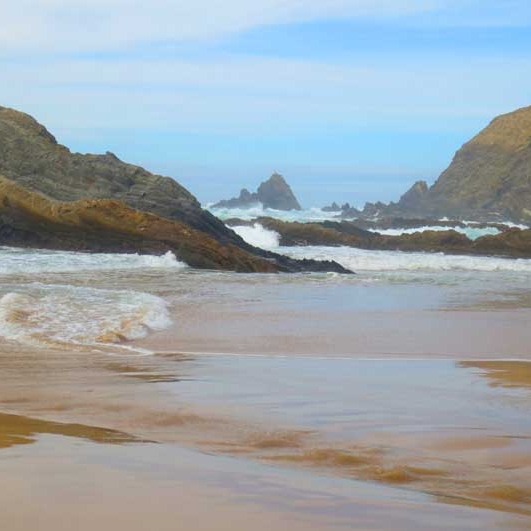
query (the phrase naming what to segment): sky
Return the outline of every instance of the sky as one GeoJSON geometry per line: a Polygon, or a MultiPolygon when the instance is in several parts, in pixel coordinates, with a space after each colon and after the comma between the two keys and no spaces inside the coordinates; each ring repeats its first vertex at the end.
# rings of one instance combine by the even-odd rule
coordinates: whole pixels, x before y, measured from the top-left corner
{"type": "Polygon", "coordinates": [[[531,104],[531,2],[527,0],[205,0],[186,1],[172,0],[3,0],[0,40],[0,104],[28,112],[44,123],[60,142],[79,152],[113,152],[122,159],[177,179],[204,203],[237,195],[242,186],[252,190],[276,170],[285,176],[304,206],[321,206],[335,200],[361,206],[366,201],[395,200],[417,179],[433,182],[450,162],[456,150],[497,115],[531,104]]]}

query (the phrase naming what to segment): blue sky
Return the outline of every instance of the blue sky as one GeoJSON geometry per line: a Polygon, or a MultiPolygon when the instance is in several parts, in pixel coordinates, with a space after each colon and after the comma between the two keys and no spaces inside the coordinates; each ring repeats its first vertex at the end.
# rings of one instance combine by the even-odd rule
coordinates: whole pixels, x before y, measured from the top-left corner
{"type": "Polygon", "coordinates": [[[520,0],[327,0],[194,1],[158,0],[143,4],[122,0],[20,0],[3,5],[3,31],[0,37],[0,104],[26,110],[48,126],[61,142],[80,152],[114,151],[121,158],[177,178],[204,202],[238,194],[240,187],[254,188],[274,170],[284,174],[305,206],[320,205],[335,200],[361,205],[366,201],[396,199],[415,179],[433,181],[448,164],[457,148],[499,114],[531,103],[531,3],[520,0]]]}

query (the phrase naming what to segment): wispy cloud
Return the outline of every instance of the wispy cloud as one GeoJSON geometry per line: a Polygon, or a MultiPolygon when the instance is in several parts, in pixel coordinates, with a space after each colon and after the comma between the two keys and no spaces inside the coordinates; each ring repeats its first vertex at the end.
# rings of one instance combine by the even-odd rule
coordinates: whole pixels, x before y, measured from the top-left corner
{"type": "Polygon", "coordinates": [[[3,102],[33,111],[54,123],[60,119],[63,127],[112,127],[161,128],[193,132],[218,131],[247,134],[258,128],[263,131],[294,130],[306,127],[323,128],[328,126],[359,127],[376,127],[383,124],[404,129],[430,130],[441,128],[456,118],[487,116],[526,103],[523,87],[531,85],[531,59],[478,58],[468,60],[465,64],[446,61],[428,65],[425,61],[399,65],[383,60],[376,62],[360,62],[356,65],[335,65],[324,62],[262,57],[221,56],[199,61],[176,59],[152,60],[55,60],[37,64],[12,63],[3,65],[3,74],[11,82],[2,88],[3,102]]]}
{"type": "Polygon", "coordinates": [[[151,42],[180,41],[219,38],[231,33],[242,31],[269,24],[282,24],[343,17],[379,17],[402,16],[440,11],[450,0],[223,0],[197,0],[193,2],[173,0],[152,0],[148,2],[134,2],[126,0],[18,0],[2,4],[2,31],[0,35],[0,47],[5,51],[55,50],[65,52],[79,51],[109,50],[151,42]]]}
{"type": "Polygon", "coordinates": [[[527,0],[274,0],[197,0],[193,2],[181,0],[152,0],[148,2],[125,0],[18,0],[3,2],[1,12],[0,53],[36,51],[40,53],[51,51],[66,53],[85,51],[106,51],[138,46],[148,43],[179,42],[214,39],[266,25],[295,23],[338,18],[366,18],[379,19],[392,17],[400,19],[407,17],[422,24],[479,25],[494,25],[529,24],[531,20],[531,8],[527,0]]]}

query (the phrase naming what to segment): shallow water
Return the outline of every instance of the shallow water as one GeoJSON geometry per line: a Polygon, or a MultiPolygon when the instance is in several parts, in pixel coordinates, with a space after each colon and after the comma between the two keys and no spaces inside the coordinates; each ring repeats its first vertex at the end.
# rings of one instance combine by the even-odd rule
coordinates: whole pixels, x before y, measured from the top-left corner
{"type": "MultiPolygon", "coordinates": [[[[27,415],[31,422],[0,415],[4,440],[26,442],[18,470],[28,475],[44,440],[68,436],[67,453],[74,438],[87,439],[83,450],[111,468],[100,472],[112,483],[139,460],[147,464],[150,489],[159,493],[163,457],[179,460],[182,446],[213,454],[213,460],[231,456],[218,475],[225,494],[241,499],[243,486],[233,484],[240,471],[254,469],[256,482],[267,485],[272,476],[279,498],[301,495],[295,506],[327,491],[327,505],[344,508],[346,519],[340,522],[323,506],[316,510],[316,530],[335,527],[387,529],[396,517],[404,529],[473,528],[480,521],[484,530],[528,523],[531,512],[531,380],[528,362],[510,360],[531,360],[531,268],[527,262],[483,258],[447,267],[449,257],[437,256],[432,261],[401,253],[374,253],[368,257],[344,248],[287,250],[358,262],[358,274],[243,275],[191,270],[170,257],[153,258],[10,250],[3,248],[0,266],[0,413],[27,415]],[[159,441],[167,450],[137,449],[121,462],[114,451],[91,449],[95,438],[115,437],[118,432],[130,440],[159,441]],[[363,516],[354,509],[361,497],[372,509],[363,516]],[[349,493],[344,501],[329,481],[349,493]],[[87,431],[83,426],[97,426],[104,431],[87,431]],[[374,484],[394,487],[381,491],[374,484]],[[411,517],[411,502],[418,512],[411,517]],[[408,498],[413,491],[422,498],[408,498]]],[[[267,486],[257,494],[264,519],[269,512],[286,530],[297,518],[295,509],[277,506],[267,486]]],[[[199,490],[194,502],[210,493],[204,476],[188,479],[199,490]]],[[[228,519],[247,512],[246,505],[237,501],[228,519]]],[[[192,460],[199,469],[210,467],[199,452],[192,460]]],[[[52,452],[47,457],[60,468],[60,457],[52,452]]],[[[162,510],[170,515],[173,509],[168,500],[162,510]]],[[[1,456],[20,445],[10,443],[1,456]]],[[[313,528],[303,517],[301,528],[313,528]]],[[[173,471],[170,480],[181,486],[173,471]]],[[[70,476],[70,465],[60,473],[70,476]]]]}

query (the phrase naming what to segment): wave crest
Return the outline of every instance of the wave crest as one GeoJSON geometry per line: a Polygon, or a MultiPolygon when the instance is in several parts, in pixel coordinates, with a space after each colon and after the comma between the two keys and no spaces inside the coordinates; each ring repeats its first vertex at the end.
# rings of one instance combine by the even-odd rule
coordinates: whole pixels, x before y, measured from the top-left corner
{"type": "Polygon", "coordinates": [[[56,251],[25,249],[2,247],[0,251],[0,275],[47,273],[66,273],[82,271],[143,269],[143,268],[174,269],[184,269],[187,265],[177,260],[176,256],[170,251],[161,256],[133,254],[101,253],[88,253],[56,251]]]}
{"type": "Polygon", "coordinates": [[[171,324],[167,304],[163,299],[146,293],[67,286],[50,286],[42,286],[31,293],[10,292],[0,297],[0,336],[10,340],[36,345],[105,347],[145,337],[150,331],[164,329],[171,324]]]}

